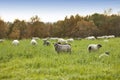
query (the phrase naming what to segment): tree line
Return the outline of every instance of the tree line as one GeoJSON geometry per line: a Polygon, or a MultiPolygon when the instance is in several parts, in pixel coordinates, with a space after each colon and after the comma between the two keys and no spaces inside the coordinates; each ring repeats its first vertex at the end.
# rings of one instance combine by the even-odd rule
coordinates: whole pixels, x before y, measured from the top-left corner
{"type": "Polygon", "coordinates": [[[39,20],[41,19],[37,16],[38,15],[32,17],[29,22],[26,22],[25,20],[21,20],[17,19],[13,21],[15,22],[5,22],[4,20],[0,19],[0,38],[15,39],[21,39],[35,37],[45,38],[46,37],[73,37],[73,38],[77,37],[81,37],[94,36],[111,35],[120,36],[120,15],[115,14],[109,15],[101,14],[97,13],[93,13],[95,14],[84,16],[86,17],[81,16],[78,14],[74,15],[76,16],[71,15],[68,19],[67,15],[64,20],[60,20],[56,22],[52,23],[45,23],[39,20]]]}

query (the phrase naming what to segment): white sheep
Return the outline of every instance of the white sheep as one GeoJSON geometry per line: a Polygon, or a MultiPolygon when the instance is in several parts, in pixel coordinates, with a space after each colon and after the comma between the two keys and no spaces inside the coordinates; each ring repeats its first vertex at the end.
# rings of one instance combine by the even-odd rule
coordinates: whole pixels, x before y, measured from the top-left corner
{"type": "Polygon", "coordinates": [[[13,39],[12,44],[16,46],[19,45],[19,41],[18,40],[14,40],[13,39]]]}
{"type": "Polygon", "coordinates": [[[102,47],[102,45],[100,44],[89,44],[87,49],[88,49],[89,52],[93,51],[97,51],[98,49],[102,47]]]}
{"type": "Polygon", "coordinates": [[[106,35],[104,36],[98,36],[97,39],[106,39],[115,38],[115,35],[107,35],[109,36],[106,35]]]}
{"type": "Polygon", "coordinates": [[[31,42],[32,45],[37,45],[37,41],[34,39],[32,39],[31,42]]]}
{"type": "Polygon", "coordinates": [[[88,36],[90,37],[86,37],[85,39],[89,40],[93,40],[97,39],[93,36],[88,36]]]}
{"type": "Polygon", "coordinates": [[[68,43],[67,40],[66,40],[62,38],[58,39],[58,43],[59,42],[63,44],[67,44],[68,43]]]}
{"type": "Polygon", "coordinates": [[[72,38],[68,39],[67,38],[67,42],[73,42],[75,40],[72,38]]]}
{"type": "Polygon", "coordinates": [[[56,40],[56,41],[60,38],[55,37],[51,37],[50,40],[56,40]]]}
{"type": "Polygon", "coordinates": [[[115,38],[115,35],[110,35],[109,34],[108,39],[113,38],[115,38]]]}

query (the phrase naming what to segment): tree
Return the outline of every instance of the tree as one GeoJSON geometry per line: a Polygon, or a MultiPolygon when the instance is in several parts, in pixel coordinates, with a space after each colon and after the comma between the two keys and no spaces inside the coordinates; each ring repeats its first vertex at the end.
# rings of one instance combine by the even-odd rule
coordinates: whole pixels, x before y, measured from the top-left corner
{"type": "Polygon", "coordinates": [[[25,20],[21,21],[17,19],[16,19],[9,29],[9,37],[15,39],[21,39],[26,37],[27,33],[27,25],[25,21],[23,21],[25,20]]]}
{"type": "Polygon", "coordinates": [[[32,37],[45,37],[50,33],[46,32],[49,30],[47,30],[47,26],[44,26],[46,25],[42,22],[40,22],[38,17],[35,17],[35,19],[33,19],[31,23],[29,28],[31,36],[32,37]],[[34,20],[34,21],[33,22],[33,20],[34,20]]]}
{"type": "Polygon", "coordinates": [[[115,15],[111,15],[111,16],[108,21],[108,26],[107,31],[108,29],[108,34],[113,34],[117,36],[120,36],[120,16],[115,15]]]}
{"type": "Polygon", "coordinates": [[[0,18],[0,38],[6,38],[7,37],[7,33],[8,29],[7,27],[8,27],[6,23],[2,20],[0,18]]]}
{"type": "Polygon", "coordinates": [[[97,34],[98,29],[97,28],[93,23],[82,20],[83,21],[78,21],[77,25],[76,25],[72,31],[73,38],[74,37],[84,37],[91,36],[97,34]]]}
{"type": "Polygon", "coordinates": [[[31,18],[31,23],[38,22],[40,21],[40,18],[36,15],[32,17],[31,18]]]}

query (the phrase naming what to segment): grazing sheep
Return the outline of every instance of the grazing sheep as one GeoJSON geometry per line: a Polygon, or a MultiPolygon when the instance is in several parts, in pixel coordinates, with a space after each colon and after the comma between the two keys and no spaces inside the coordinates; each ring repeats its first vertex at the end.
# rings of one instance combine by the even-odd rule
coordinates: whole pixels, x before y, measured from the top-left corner
{"type": "Polygon", "coordinates": [[[103,57],[104,56],[109,56],[110,54],[107,50],[106,52],[100,55],[99,58],[103,57]]]}
{"type": "Polygon", "coordinates": [[[13,39],[12,44],[16,46],[19,45],[19,41],[18,40],[14,40],[13,39]]]}
{"type": "Polygon", "coordinates": [[[97,51],[98,49],[102,47],[102,45],[100,44],[89,44],[88,46],[88,50],[89,52],[93,51],[97,51]]]}
{"type": "Polygon", "coordinates": [[[113,38],[115,38],[115,35],[110,35],[109,34],[108,39],[113,38]]]}
{"type": "Polygon", "coordinates": [[[63,44],[65,45],[58,43],[56,43],[54,44],[55,50],[57,53],[63,52],[67,52],[71,53],[71,46],[68,44],[63,44]]]}
{"type": "Polygon", "coordinates": [[[51,37],[50,40],[54,40],[56,41],[60,38],[55,37],[51,37]]]}
{"type": "Polygon", "coordinates": [[[32,39],[31,42],[32,45],[37,45],[37,41],[34,39],[32,39]]]}
{"type": "Polygon", "coordinates": [[[43,45],[50,46],[50,41],[46,40],[43,40],[43,45]]]}
{"type": "Polygon", "coordinates": [[[97,39],[106,39],[115,38],[115,35],[107,35],[109,36],[106,35],[104,36],[98,36],[97,39]]]}
{"type": "Polygon", "coordinates": [[[106,35],[101,37],[104,37],[104,39],[109,39],[109,36],[106,35]]]}
{"type": "Polygon", "coordinates": [[[88,40],[93,40],[97,39],[93,36],[90,36],[85,38],[88,40]]]}
{"type": "Polygon", "coordinates": [[[66,41],[68,40],[65,40],[61,38],[59,40],[58,38],[58,43],[65,44],[69,43],[66,41]]]}
{"type": "Polygon", "coordinates": [[[72,38],[68,39],[67,38],[67,42],[73,42],[75,40],[72,38]]]}

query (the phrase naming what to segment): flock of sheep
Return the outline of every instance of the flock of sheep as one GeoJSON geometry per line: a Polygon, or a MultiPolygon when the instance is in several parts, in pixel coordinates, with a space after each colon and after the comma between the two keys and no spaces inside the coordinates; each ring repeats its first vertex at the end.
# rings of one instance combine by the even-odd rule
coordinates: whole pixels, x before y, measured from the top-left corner
{"type": "MultiPolygon", "coordinates": [[[[57,53],[64,52],[72,53],[71,52],[71,44],[70,46],[69,42],[73,42],[75,40],[73,38],[67,39],[66,40],[62,38],[51,38],[47,39],[43,39],[43,45],[48,46],[51,44],[49,40],[57,40],[56,44],[55,42],[54,44],[54,48],[57,53]]],[[[87,49],[89,53],[95,51],[99,50],[102,46],[101,44],[89,44],[87,48],[87,49]]],[[[38,44],[36,40],[37,39],[39,38],[35,37],[33,38],[32,39],[30,42],[31,45],[37,45],[38,44]]],[[[111,36],[106,36],[96,37],[99,39],[105,39],[112,38],[116,37],[113,35],[109,35],[111,36]]],[[[19,43],[19,40],[14,40],[13,39],[12,44],[16,46],[19,45],[20,41],[19,43]]],[[[90,37],[86,37],[85,39],[92,40],[97,39],[93,36],[88,36],[90,37]]],[[[106,53],[99,56],[101,57],[105,55],[107,55],[108,57],[109,53],[110,52],[104,52],[106,53]]],[[[0,38],[0,42],[3,42],[2,38],[1,40],[0,38]]]]}
{"type": "MultiPolygon", "coordinates": [[[[73,42],[75,40],[72,38],[66,40],[61,38],[60,39],[59,38],[55,44],[54,42],[54,47],[56,52],[58,53],[63,52],[67,52],[71,53],[71,44],[70,46],[69,42],[73,42]]],[[[88,50],[89,52],[94,51],[96,51],[101,47],[103,46],[100,44],[89,44],[88,46],[88,50]]],[[[51,44],[49,40],[47,39],[43,39],[43,45],[49,46],[51,44]]],[[[36,40],[36,39],[33,38],[30,42],[31,45],[37,45],[38,44],[36,40]]],[[[13,39],[12,44],[16,46],[19,45],[20,41],[19,43],[19,40],[14,40],[13,39]]]]}

